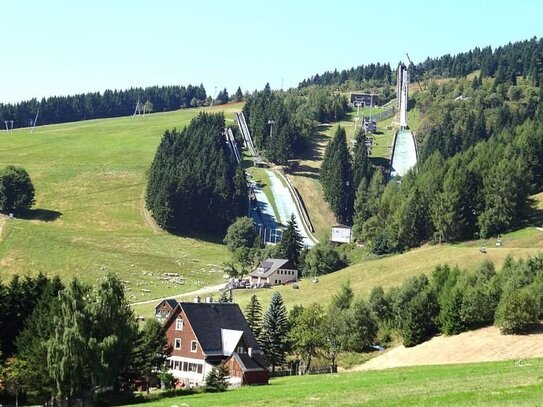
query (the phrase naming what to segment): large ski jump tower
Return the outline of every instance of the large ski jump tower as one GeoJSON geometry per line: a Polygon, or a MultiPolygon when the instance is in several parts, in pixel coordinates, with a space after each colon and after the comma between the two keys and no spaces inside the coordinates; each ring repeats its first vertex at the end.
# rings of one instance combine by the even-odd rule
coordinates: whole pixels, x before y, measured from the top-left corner
{"type": "Polygon", "coordinates": [[[397,82],[397,95],[398,117],[398,121],[401,129],[405,129],[408,127],[407,122],[407,109],[408,93],[409,77],[407,67],[401,62],[398,67],[397,82]]]}

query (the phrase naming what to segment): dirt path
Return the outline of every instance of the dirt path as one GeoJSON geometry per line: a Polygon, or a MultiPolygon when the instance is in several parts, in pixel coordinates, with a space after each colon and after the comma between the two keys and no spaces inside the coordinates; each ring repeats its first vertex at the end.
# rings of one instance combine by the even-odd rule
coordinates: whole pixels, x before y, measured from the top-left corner
{"type": "Polygon", "coordinates": [[[3,234],[4,232],[4,226],[7,221],[9,218],[9,217],[4,215],[0,215],[0,242],[4,240],[3,234]]]}
{"type": "Polygon", "coordinates": [[[167,298],[193,297],[199,295],[214,293],[218,291],[224,287],[226,283],[222,283],[214,286],[208,286],[192,291],[170,296],[137,302],[131,303],[132,306],[136,305],[140,305],[153,303],[157,303],[167,298]]]}
{"type": "Polygon", "coordinates": [[[543,357],[543,327],[533,334],[527,335],[502,335],[496,327],[488,327],[452,336],[439,336],[412,348],[399,347],[393,348],[363,364],[350,369],[351,371],[370,370],[376,370],[406,366],[461,363],[480,362],[543,357]]]}
{"type": "Polygon", "coordinates": [[[162,230],[156,223],[145,206],[145,195],[146,189],[144,189],[142,193],[142,196],[140,208],[140,213],[145,225],[147,225],[155,234],[159,234],[162,230]]]}

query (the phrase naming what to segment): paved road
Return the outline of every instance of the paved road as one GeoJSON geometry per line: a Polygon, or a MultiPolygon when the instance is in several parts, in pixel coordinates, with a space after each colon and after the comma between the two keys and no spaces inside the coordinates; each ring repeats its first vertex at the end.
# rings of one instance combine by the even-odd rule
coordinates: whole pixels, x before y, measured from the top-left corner
{"type": "Polygon", "coordinates": [[[132,305],[140,305],[153,303],[157,303],[165,299],[169,298],[192,297],[199,295],[214,293],[225,287],[226,283],[224,282],[214,286],[208,286],[192,291],[170,296],[166,297],[136,302],[129,304],[132,305]]]}

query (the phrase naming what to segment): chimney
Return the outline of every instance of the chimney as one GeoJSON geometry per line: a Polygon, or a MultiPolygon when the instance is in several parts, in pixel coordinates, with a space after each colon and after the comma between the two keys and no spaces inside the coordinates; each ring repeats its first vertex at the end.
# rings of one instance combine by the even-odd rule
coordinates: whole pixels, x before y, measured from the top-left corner
{"type": "Polygon", "coordinates": [[[213,297],[206,297],[206,298],[205,302],[208,303],[212,303],[213,301],[213,297]]]}
{"type": "Polygon", "coordinates": [[[198,296],[194,297],[194,303],[200,303],[200,298],[201,297],[198,296]]]}
{"type": "Polygon", "coordinates": [[[253,355],[253,349],[252,347],[248,347],[248,354],[251,359],[253,355]]]}

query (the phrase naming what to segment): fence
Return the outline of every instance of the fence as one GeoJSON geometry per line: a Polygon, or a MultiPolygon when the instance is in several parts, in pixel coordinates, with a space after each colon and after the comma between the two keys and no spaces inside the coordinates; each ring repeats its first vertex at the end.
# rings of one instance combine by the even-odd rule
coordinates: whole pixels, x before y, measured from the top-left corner
{"type": "Polygon", "coordinates": [[[308,374],[308,375],[323,374],[333,373],[337,372],[337,368],[334,369],[333,367],[328,365],[324,366],[317,366],[311,367],[306,373],[304,370],[304,365],[297,363],[293,363],[289,369],[285,369],[277,370],[270,375],[273,377],[279,377],[299,375],[303,375],[308,374]]]}
{"type": "MultiPolygon", "coordinates": [[[[394,116],[395,112],[394,113],[394,108],[389,108],[389,109],[382,111],[378,111],[374,113],[372,112],[371,118],[377,122],[387,119],[393,116],[394,116]]],[[[369,120],[369,119],[368,115],[364,117],[369,120]]]]}

